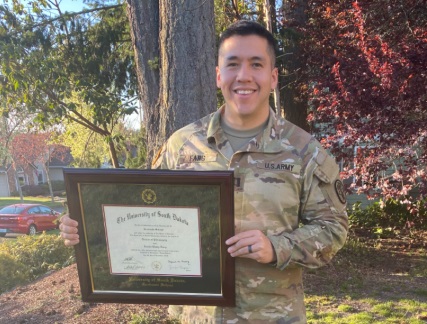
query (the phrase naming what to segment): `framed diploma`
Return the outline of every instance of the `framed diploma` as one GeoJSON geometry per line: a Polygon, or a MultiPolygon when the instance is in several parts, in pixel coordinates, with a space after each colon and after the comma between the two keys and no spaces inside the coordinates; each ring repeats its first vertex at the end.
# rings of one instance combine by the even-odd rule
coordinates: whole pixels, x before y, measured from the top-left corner
{"type": "Polygon", "coordinates": [[[190,171],[107,169],[63,169],[70,217],[78,221],[80,243],[75,246],[77,265],[83,301],[94,302],[235,306],[234,260],[226,251],[225,240],[234,235],[234,180],[232,171],[190,171]]]}

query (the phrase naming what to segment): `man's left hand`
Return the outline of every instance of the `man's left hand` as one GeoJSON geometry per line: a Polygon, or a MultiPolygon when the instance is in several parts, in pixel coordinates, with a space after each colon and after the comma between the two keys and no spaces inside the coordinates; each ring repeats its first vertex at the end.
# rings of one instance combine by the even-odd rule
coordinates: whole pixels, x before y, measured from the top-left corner
{"type": "Polygon", "coordinates": [[[225,242],[229,246],[228,251],[232,257],[241,257],[253,259],[261,263],[270,263],[276,261],[276,257],[275,252],[271,243],[269,239],[259,230],[251,230],[249,231],[241,232],[230,238],[225,242]]]}

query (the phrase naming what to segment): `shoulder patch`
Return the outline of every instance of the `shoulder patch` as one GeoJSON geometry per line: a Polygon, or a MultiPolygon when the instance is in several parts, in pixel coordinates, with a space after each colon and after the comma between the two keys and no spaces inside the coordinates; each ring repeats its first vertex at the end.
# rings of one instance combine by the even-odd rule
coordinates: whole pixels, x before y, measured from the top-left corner
{"type": "Polygon", "coordinates": [[[320,158],[320,162],[318,156],[315,160],[318,165],[318,166],[315,171],[315,173],[323,182],[327,183],[331,183],[333,179],[337,178],[339,174],[339,168],[334,159],[328,155],[324,154],[322,154],[320,158]]]}
{"type": "Polygon", "coordinates": [[[334,185],[337,196],[341,203],[345,204],[346,202],[346,196],[344,186],[341,180],[335,180],[335,181],[334,185]]]}

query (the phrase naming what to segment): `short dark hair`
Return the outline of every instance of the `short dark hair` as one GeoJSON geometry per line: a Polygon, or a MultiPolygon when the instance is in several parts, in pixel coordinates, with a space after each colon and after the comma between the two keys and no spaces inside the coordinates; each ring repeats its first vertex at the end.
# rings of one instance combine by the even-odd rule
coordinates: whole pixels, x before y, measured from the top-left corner
{"type": "Polygon", "coordinates": [[[268,49],[272,60],[272,66],[275,67],[276,51],[276,41],[272,33],[268,31],[265,27],[258,23],[254,21],[243,20],[239,20],[231,25],[221,33],[219,41],[219,45],[218,49],[220,49],[225,40],[233,36],[243,36],[256,35],[263,38],[267,41],[268,45],[268,49]]]}

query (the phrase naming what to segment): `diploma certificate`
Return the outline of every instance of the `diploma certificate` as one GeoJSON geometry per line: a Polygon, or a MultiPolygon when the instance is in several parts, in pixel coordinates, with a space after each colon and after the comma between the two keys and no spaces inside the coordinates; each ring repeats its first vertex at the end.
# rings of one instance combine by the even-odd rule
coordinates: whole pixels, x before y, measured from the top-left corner
{"type": "Polygon", "coordinates": [[[103,210],[111,274],[127,274],[190,276],[201,276],[201,252],[199,218],[199,208],[153,207],[137,207],[104,205],[103,210]]]}
{"type": "Polygon", "coordinates": [[[234,260],[227,251],[226,240],[234,235],[234,171],[148,170],[108,169],[64,169],[69,215],[78,222],[79,243],[75,248],[82,300],[86,302],[162,304],[235,306],[234,260]]]}

